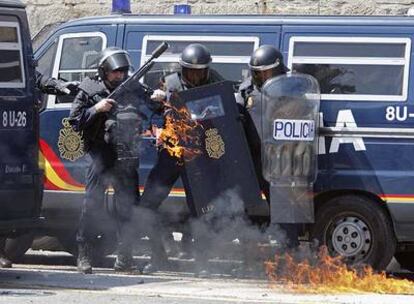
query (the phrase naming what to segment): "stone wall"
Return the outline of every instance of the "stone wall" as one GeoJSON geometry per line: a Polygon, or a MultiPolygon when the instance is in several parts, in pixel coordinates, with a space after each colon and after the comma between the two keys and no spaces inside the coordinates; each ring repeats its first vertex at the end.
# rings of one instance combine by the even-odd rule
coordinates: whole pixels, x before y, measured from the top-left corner
{"type": "MultiPolygon", "coordinates": [[[[187,3],[191,5],[193,14],[325,14],[334,15],[338,14],[353,15],[405,15],[409,9],[414,6],[414,0],[190,0],[184,1],[162,0],[131,0],[131,9],[133,13],[168,14],[172,14],[174,4],[181,3],[187,3]]],[[[112,0],[22,0],[27,6],[32,33],[36,33],[44,26],[51,23],[87,16],[96,15],[104,15],[109,14],[112,6],[112,0]]]]}

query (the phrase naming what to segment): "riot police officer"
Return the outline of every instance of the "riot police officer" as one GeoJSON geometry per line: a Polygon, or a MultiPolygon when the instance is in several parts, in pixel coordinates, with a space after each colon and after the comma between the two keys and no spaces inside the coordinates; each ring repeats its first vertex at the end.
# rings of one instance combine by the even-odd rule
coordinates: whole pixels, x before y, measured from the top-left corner
{"type": "MultiPolygon", "coordinates": [[[[73,93],[77,91],[77,87],[79,83],[75,81],[71,82],[68,82],[51,77],[47,77],[43,75],[39,72],[35,70],[35,86],[37,90],[44,94],[59,95],[67,95],[73,93]]],[[[7,256],[6,252],[6,248],[7,238],[2,236],[0,239],[0,268],[8,268],[12,267],[12,262],[7,256]]]]}
{"type": "MultiPolygon", "coordinates": [[[[270,197],[269,192],[270,186],[268,181],[264,178],[262,169],[261,154],[261,132],[262,125],[261,121],[262,117],[261,90],[265,82],[269,79],[286,73],[289,69],[284,65],[283,56],[278,49],[270,45],[262,45],[254,51],[250,58],[249,67],[252,75],[242,83],[236,96],[236,100],[243,118],[243,125],[248,143],[251,153],[256,173],[261,190],[270,204],[270,197]]],[[[280,227],[285,231],[287,238],[285,246],[289,247],[294,247],[298,245],[297,234],[297,227],[292,224],[281,224],[280,227]]],[[[248,251],[246,248],[245,252],[248,256],[248,251]]],[[[249,239],[245,242],[249,243],[249,239]]]]}
{"type": "MultiPolygon", "coordinates": [[[[179,60],[181,72],[168,75],[163,80],[164,86],[163,90],[156,90],[152,98],[160,100],[164,100],[168,103],[172,93],[188,89],[221,81],[223,78],[216,72],[209,67],[212,60],[209,50],[203,44],[190,44],[183,50],[179,60]]],[[[145,185],[145,189],[141,198],[140,206],[155,211],[168,196],[174,184],[183,173],[183,169],[182,162],[178,159],[170,154],[164,147],[160,146],[156,163],[149,175],[145,185]]],[[[160,237],[153,234],[151,238],[152,246],[152,256],[151,263],[144,267],[143,272],[151,272],[156,270],[166,264],[167,258],[160,240],[160,237]]],[[[195,216],[195,210],[194,206],[188,205],[191,215],[195,216]]],[[[170,115],[168,107],[163,116],[170,115]]]]}
{"type": "Polygon", "coordinates": [[[78,253],[77,266],[79,271],[83,273],[92,273],[91,252],[99,217],[104,209],[104,196],[107,188],[110,184],[115,191],[116,212],[109,214],[116,220],[118,233],[118,254],[113,268],[120,271],[126,271],[132,268],[131,240],[133,231],[131,223],[131,215],[133,211],[133,207],[139,199],[137,163],[125,166],[119,161],[117,148],[112,139],[107,141],[105,131],[106,123],[117,102],[106,97],[127,78],[131,65],[129,55],[126,51],[115,47],[110,47],[102,51],[98,65],[98,75],[94,78],[86,78],[79,86],[80,91],[73,102],[69,120],[74,129],[81,132],[84,140],[85,148],[92,160],[86,176],[86,191],[81,213],[76,239],[78,243],[78,253]]]}
{"type": "Polygon", "coordinates": [[[239,108],[244,118],[244,128],[253,160],[260,187],[269,202],[269,184],[263,177],[261,161],[261,117],[262,113],[261,96],[261,89],[266,80],[279,75],[284,74],[288,71],[287,67],[283,64],[283,56],[275,47],[268,45],[263,45],[254,51],[250,58],[249,67],[252,75],[240,85],[238,94],[236,94],[236,100],[239,104],[239,108]]]}

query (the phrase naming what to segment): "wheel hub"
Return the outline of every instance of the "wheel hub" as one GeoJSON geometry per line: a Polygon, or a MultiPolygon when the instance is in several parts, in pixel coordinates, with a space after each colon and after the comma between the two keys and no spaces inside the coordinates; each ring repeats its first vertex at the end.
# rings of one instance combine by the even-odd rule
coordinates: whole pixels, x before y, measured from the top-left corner
{"type": "Polygon", "coordinates": [[[346,257],[352,257],[365,256],[368,252],[370,248],[371,244],[371,233],[368,227],[365,222],[358,218],[354,217],[345,217],[335,223],[334,229],[332,233],[332,241],[333,249],[339,254],[346,257]]]}

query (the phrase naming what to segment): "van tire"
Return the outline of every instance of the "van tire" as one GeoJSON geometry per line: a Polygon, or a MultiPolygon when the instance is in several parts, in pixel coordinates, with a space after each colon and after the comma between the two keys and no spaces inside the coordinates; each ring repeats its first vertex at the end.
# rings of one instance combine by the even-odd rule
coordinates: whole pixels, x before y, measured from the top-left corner
{"type": "Polygon", "coordinates": [[[34,238],[34,234],[32,232],[28,232],[23,234],[22,234],[14,238],[7,238],[5,246],[5,255],[13,262],[17,262],[21,261],[21,260],[27,251],[31,246],[34,238]]]}
{"type": "Polygon", "coordinates": [[[316,210],[315,223],[311,230],[311,238],[318,240],[319,244],[327,246],[328,252],[332,255],[344,255],[346,263],[350,265],[363,264],[371,265],[375,270],[385,270],[394,255],[396,247],[396,239],[394,235],[393,228],[389,217],[379,204],[378,202],[367,197],[354,195],[346,195],[335,197],[324,203],[316,210]]]}
{"type": "Polygon", "coordinates": [[[410,251],[412,252],[399,252],[395,254],[395,258],[402,268],[403,268],[412,272],[414,272],[414,252],[410,251]]]}

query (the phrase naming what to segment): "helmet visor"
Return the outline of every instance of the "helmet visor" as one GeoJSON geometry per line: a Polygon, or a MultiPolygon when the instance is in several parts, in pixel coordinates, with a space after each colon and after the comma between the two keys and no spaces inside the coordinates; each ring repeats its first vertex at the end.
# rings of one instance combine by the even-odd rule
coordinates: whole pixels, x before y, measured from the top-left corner
{"type": "Polygon", "coordinates": [[[202,69],[193,69],[182,67],[182,75],[185,81],[192,86],[196,87],[202,85],[207,84],[209,76],[209,70],[208,68],[202,69]]]}
{"type": "Polygon", "coordinates": [[[126,53],[122,52],[121,52],[110,55],[106,58],[103,64],[103,67],[105,72],[109,72],[117,70],[128,70],[131,65],[130,62],[129,57],[126,53]]]}

